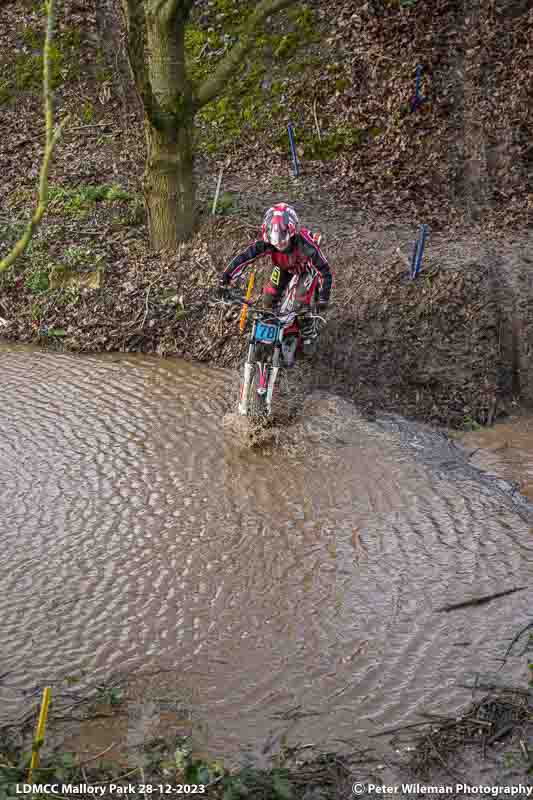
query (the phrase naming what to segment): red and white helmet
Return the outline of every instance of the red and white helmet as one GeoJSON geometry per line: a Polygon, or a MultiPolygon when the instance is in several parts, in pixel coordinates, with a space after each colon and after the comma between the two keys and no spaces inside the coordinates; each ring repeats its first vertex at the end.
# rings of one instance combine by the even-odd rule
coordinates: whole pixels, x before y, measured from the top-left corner
{"type": "Polygon", "coordinates": [[[279,203],[269,208],[265,215],[262,226],[262,235],[265,242],[269,243],[278,250],[283,251],[287,249],[291,240],[299,231],[299,221],[294,209],[285,203],[279,203]]]}

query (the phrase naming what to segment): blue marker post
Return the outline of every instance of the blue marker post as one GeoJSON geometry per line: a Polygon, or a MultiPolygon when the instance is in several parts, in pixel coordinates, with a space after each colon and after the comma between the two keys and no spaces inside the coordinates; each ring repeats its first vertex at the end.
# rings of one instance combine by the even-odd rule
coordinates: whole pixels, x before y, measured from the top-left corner
{"type": "Polygon", "coordinates": [[[293,171],[294,177],[299,177],[299,163],[296,151],[294,136],[294,132],[293,128],[292,123],[288,123],[288,130],[289,140],[291,149],[293,164],[293,171]]]}
{"type": "Polygon", "coordinates": [[[428,226],[424,224],[421,227],[420,237],[416,240],[411,263],[411,275],[410,273],[411,280],[414,280],[419,273],[428,232],[428,226]]]}

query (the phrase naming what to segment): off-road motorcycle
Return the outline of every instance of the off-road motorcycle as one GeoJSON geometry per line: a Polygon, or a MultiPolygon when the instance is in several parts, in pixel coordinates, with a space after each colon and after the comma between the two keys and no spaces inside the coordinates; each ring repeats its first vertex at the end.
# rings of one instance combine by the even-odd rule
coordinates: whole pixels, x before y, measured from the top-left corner
{"type": "Polygon", "coordinates": [[[237,410],[239,415],[250,417],[270,417],[273,413],[273,406],[278,395],[284,371],[292,369],[300,353],[309,354],[315,351],[319,325],[326,322],[317,312],[320,284],[320,274],[313,268],[309,268],[306,272],[294,275],[285,290],[278,305],[270,310],[256,307],[257,301],[253,302],[241,293],[228,289],[225,302],[240,304],[245,310],[249,324],[248,346],[247,355],[241,371],[240,391],[237,410]],[[313,335],[307,339],[302,336],[302,330],[306,333],[312,331],[313,335]]]}

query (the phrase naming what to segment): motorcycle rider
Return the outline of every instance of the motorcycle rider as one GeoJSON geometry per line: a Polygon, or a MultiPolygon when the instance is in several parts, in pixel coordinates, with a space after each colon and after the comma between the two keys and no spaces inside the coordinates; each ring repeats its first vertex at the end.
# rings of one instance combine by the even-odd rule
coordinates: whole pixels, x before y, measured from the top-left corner
{"type": "MultiPolygon", "coordinates": [[[[262,238],[256,240],[245,250],[234,257],[220,278],[220,288],[222,295],[232,281],[241,276],[249,266],[258,258],[269,255],[274,265],[271,275],[263,290],[265,307],[272,307],[275,302],[280,299],[293,274],[306,272],[311,264],[320,274],[319,310],[322,314],[327,308],[331,292],[332,276],[328,262],[314,237],[308,229],[300,226],[298,218],[293,208],[285,203],[278,203],[267,210],[261,228],[262,238]]],[[[305,344],[310,344],[317,336],[317,329],[311,316],[302,318],[301,333],[305,344]]],[[[297,300],[308,305],[310,298],[301,285],[297,300]]]]}

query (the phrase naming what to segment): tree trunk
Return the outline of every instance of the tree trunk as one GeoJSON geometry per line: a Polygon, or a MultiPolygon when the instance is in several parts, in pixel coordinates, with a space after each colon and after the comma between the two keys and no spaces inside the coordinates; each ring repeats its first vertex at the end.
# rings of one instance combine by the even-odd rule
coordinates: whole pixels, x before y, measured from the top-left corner
{"type": "Polygon", "coordinates": [[[194,117],[191,88],[185,75],[184,52],[184,20],[177,15],[171,22],[161,13],[146,14],[146,40],[148,56],[148,72],[154,98],[159,109],[156,115],[147,114],[145,118],[145,131],[147,147],[147,158],[143,184],[148,217],[151,246],[156,250],[164,248],[173,249],[192,234],[195,221],[195,197],[196,189],[193,171],[192,137],[194,117]]]}
{"type": "Polygon", "coordinates": [[[195,219],[195,187],[193,175],[193,163],[190,132],[186,129],[176,130],[172,135],[165,131],[159,131],[147,120],[145,130],[147,145],[147,159],[143,182],[144,193],[147,211],[151,246],[156,250],[164,248],[173,249],[181,242],[187,239],[193,231],[195,219]]]}
{"type": "Polygon", "coordinates": [[[126,23],[128,56],[136,86],[145,114],[145,133],[147,145],[147,159],[144,177],[144,192],[148,218],[151,245],[155,249],[176,249],[177,245],[191,236],[195,221],[195,199],[196,189],[193,170],[193,125],[195,112],[218,95],[256,41],[255,32],[265,18],[287,6],[293,4],[295,0],[260,0],[246,22],[238,42],[221,61],[210,77],[194,94],[185,69],[185,27],[195,0],[121,0],[126,23]]]}

